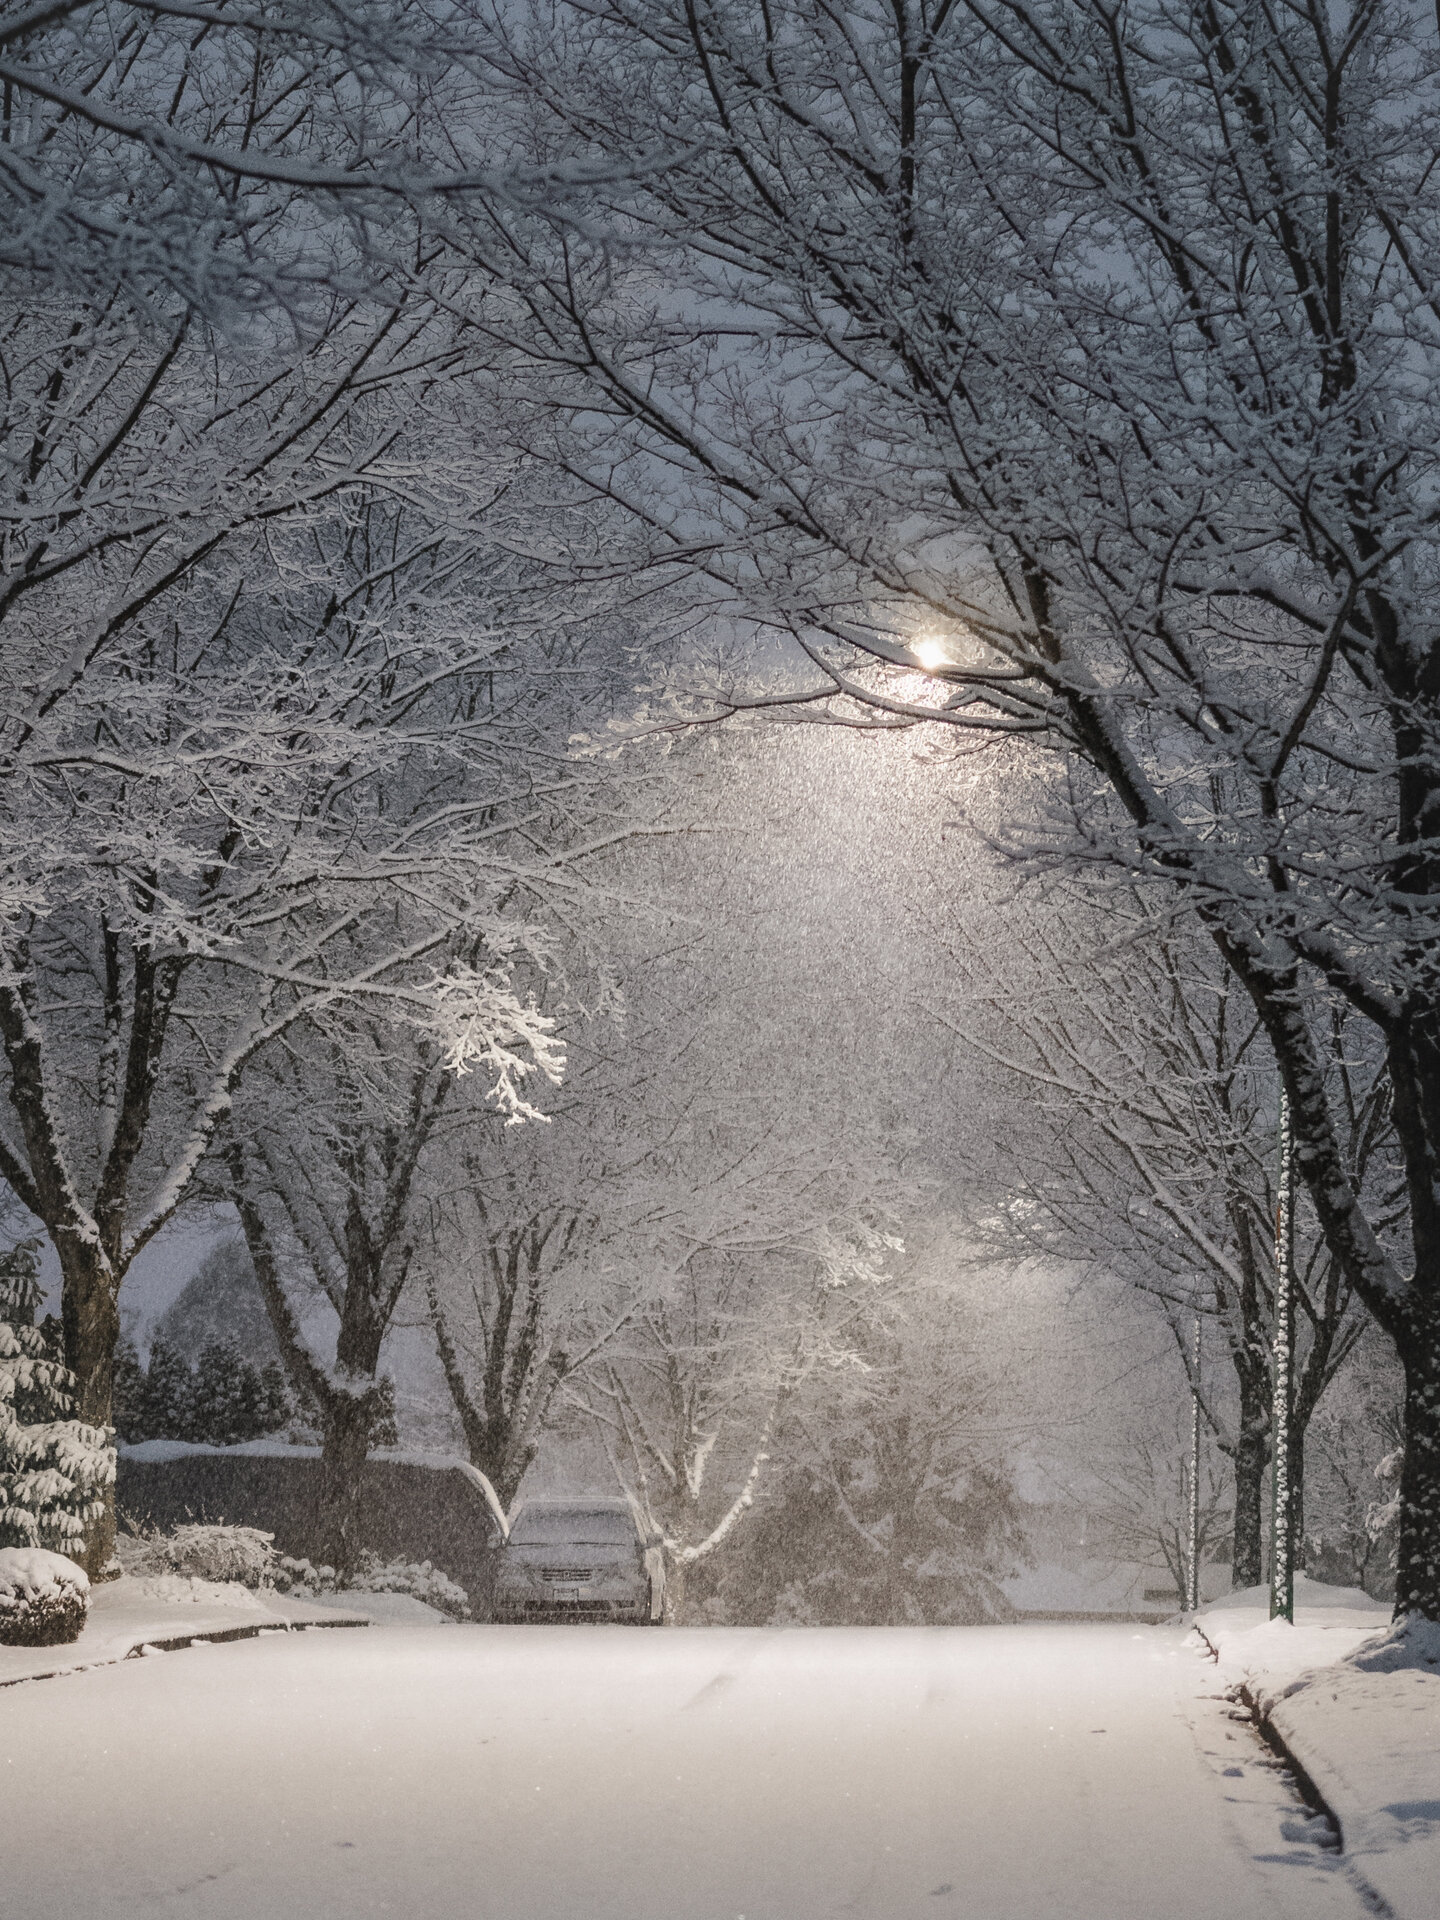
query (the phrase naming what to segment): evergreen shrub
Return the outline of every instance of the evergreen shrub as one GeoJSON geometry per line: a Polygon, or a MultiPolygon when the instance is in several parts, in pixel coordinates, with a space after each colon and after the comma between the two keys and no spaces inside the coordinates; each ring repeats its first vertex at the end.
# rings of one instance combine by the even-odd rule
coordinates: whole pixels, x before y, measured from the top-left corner
{"type": "Polygon", "coordinates": [[[71,1419],[75,1382],[33,1320],[40,1299],[38,1244],[31,1239],[0,1253],[0,1549],[43,1549],[54,1555],[81,1552],[87,1528],[102,1515],[106,1489],[114,1482],[115,1465],[111,1432],[71,1419]]]}
{"type": "Polygon", "coordinates": [[[66,1557],[42,1548],[0,1548],[0,1645],[46,1646],[72,1643],[82,1631],[88,1613],[89,1583],[84,1571],[66,1557]]]}

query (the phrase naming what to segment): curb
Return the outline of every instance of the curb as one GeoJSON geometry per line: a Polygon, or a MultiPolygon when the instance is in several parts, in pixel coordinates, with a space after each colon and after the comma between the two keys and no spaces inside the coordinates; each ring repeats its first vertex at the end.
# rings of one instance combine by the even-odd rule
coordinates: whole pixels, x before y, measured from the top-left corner
{"type": "Polygon", "coordinates": [[[186,1649],[198,1644],[205,1645],[239,1641],[271,1633],[305,1632],[313,1628],[318,1630],[368,1627],[372,1622],[362,1618],[341,1616],[330,1620],[292,1621],[277,1617],[234,1626],[207,1630],[202,1627],[190,1632],[164,1637],[137,1637],[124,1649],[53,1667],[41,1672],[0,1677],[0,1689],[81,1673],[143,1657],[152,1652],[168,1652],[186,1649]]]}
{"type": "MultiPolygon", "coordinates": [[[[1234,1686],[1231,1696],[1244,1705],[1260,1738],[1291,1774],[1302,1802],[1329,1820],[1339,1840],[1339,1858],[1347,1877],[1370,1911],[1380,1920],[1403,1920],[1394,1907],[1365,1878],[1346,1854],[1344,1828],[1341,1818],[1316,1785],[1312,1775],[1265,1711],[1248,1683],[1240,1682],[1234,1686]]],[[[1189,1624],[1218,1665],[1219,1650],[1196,1619],[1191,1618],[1189,1624]]]]}
{"type": "Polygon", "coordinates": [[[128,1660],[145,1656],[148,1650],[167,1652],[186,1649],[197,1644],[206,1645],[227,1643],[278,1632],[304,1632],[311,1629],[322,1630],[368,1627],[371,1623],[365,1619],[343,1616],[333,1620],[289,1621],[277,1620],[206,1632],[202,1629],[172,1637],[147,1639],[133,1645],[121,1658],[128,1660]]]}

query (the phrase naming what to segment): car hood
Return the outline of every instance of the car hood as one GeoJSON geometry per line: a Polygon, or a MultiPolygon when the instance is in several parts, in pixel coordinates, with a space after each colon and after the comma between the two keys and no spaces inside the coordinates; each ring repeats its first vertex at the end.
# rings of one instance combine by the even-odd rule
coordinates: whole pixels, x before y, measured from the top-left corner
{"type": "Polygon", "coordinates": [[[583,1567],[597,1570],[630,1566],[635,1564],[641,1556],[638,1545],[633,1549],[613,1543],[592,1545],[576,1544],[523,1544],[510,1541],[502,1552],[502,1564],[526,1567],[583,1567]]]}

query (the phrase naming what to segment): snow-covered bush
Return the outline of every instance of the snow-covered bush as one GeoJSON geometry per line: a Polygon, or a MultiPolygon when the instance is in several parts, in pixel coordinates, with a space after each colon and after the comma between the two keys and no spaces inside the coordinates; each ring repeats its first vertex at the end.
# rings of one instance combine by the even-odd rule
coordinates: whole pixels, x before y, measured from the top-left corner
{"type": "Polygon", "coordinates": [[[468,1596],[463,1588],[428,1561],[418,1563],[401,1561],[382,1563],[374,1553],[362,1552],[354,1587],[358,1591],[408,1594],[456,1620],[467,1620],[472,1616],[468,1596]]]}
{"type": "MultiPolygon", "coordinates": [[[[455,1620],[471,1619],[470,1601],[464,1589],[430,1562],[382,1561],[376,1553],[366,1550],[360,1556],[357,1572],[347,1591],[408,1594],[455,1620]]],[[[328,1565],[314,1566],[310,1561],[283,1556],[276,1562],[275,1583],[280,1590],[302,1596],[309,1594],[329,1594],[340,1590],[336,1570],[328,1565]]]]}
{"type": "Polygon", "coordinates": [[[335,1568],[324,1564],[317,1567],[309,1559],[287,1556],[277,1558],[274,1571],[275,1585],[280,1592],[300,1595],[332,1593],[337,1590],[338,1580],[335,1568]]]}
{"type": "Polygon", "coordinates": [[[83,1547],[86,1530],[103,1512],[105,1490],[114,1481],[115,1459],[109,1431],[68,1418],[73,1402],[74,1378],[52,1354],[45,1334],[33,1325],[39,1299],[38,1244],[30,1239],[0,1254],[0,1548],[45,1548],[63,1554],[83,1547]]]}
{"type": "Polygon", "coordinates": [[[235,1582],[254,1589],[275,1585],[280,1563],[273,1547],[274,1534],[246,1526],[195,1523],[183,1525],[170,1534],[121,1537],[117,1542],[117,1553],[126,1572],[137,1575],[174,1574],[214,1582],[235,1582]]]}
{"type": "Polygon", "coordinates": [[[83,1570],[64,1556],[42,1548],[0,1548],[0,1645],[47,1646],[74,1642],[86,1622],[89,1600],[89,1581],[83,1570]]]}

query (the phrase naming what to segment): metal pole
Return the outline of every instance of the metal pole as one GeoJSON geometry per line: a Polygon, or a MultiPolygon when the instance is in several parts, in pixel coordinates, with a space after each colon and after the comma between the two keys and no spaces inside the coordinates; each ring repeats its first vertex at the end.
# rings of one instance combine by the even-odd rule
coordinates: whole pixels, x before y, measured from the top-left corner
{"type": "Polygon", "coordinates": [[[1291,1425],[1294,1329],[1293,1324],[1293,1259],[1294,1163],[1288,1097],[1282,1087],[1279,1112],[1279,1167],[1276,1225],[1275,1298],[1272,1357],[1272,1500],[1270,1617],[1293,1622],[1294,1545],[1292,1528],[1291,1425]]]}
{"type": "Polygon", "coordinates": [[[1192,1614],[1198,1611],[1200,1603],[1199,1561],[1200,1557],[1200,1498],[1199,1485],[1201,1429],[1200,1380],[1201,1356],[1201,1317],[1197,1311],[1194,1319],[1192,1370],[1192,1419],[1188,1516],[1188,1557],[1186,1610],[1192,1614]]]}

